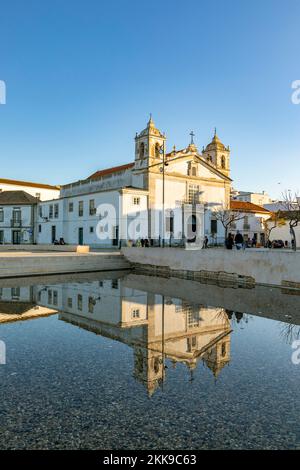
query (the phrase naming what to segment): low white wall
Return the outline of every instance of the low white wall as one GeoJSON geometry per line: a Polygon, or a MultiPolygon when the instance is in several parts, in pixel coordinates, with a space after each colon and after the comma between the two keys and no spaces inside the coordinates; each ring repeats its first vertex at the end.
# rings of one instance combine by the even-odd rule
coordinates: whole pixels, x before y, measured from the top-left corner
{"type": "Polygon", "coordinates": [[[139,263],[157,266],[167,266],[174,270],[207,271],[234,273],[245,276],[250,276],[254,278],[257,284],[280,285],[285,281],[300,283],[300,252],[296,252],[280,250],[257,250],[253,249],[236,251],[236,250],[215,249],[201,250],[186,250],[173,248],[126,248],[122,248],[122,252],[129,261],[135,263],[139,263]]]}
{"type": "Polygon", "coordinates": [[[96,271],[128,269],[130,266],[124,257],[119,255],[118,253],[114,254],[91,253],[87,254],[59,253],[46,254],[46,253],[4,253],[0,255],[0,278],[7,277],[12,277],[36,275],[58,274],[67,273],[85,272],[96,271]]]}
{"type": "Polygon", "coordinates": [[[0,245],[0,252],[20,251],[33,252],[42,252],[46,251],[47,252],[51,251],[58,252],[76,252],[77,248],[78,245],[64,245],[42,244],[41,245],[23,244],[15,245],[11,244],[7,244],[5,245],[0,245]]]}

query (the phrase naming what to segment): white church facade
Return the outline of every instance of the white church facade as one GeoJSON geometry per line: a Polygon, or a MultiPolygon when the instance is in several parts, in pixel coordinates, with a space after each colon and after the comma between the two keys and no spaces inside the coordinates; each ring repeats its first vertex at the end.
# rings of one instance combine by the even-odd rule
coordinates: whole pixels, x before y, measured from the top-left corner
{"type": "Polygon", "coordinates": [[[92,247],[117,246],[130,242],[135,243],[142,239],[147,239],[149,244],[192,245],[202,245],[205,236],[221,240],[224,235],[224,229],[213,216],[213,211],[219,208],[230,208],[230,149],[223,145],[215,133],[211,143],[200,153],[193,141],[193,133],[190,144],[184,149],[166,152],[166,138],[150,118],[145,129],[135,136],[135,158],[133,162],[120,166],[98,171],[87,178],[61,187],[59,199],[40,201],[37,208],[36,231],[36,243],[47,244],[63,238],[67,244],[86,244],[92,247]]]}

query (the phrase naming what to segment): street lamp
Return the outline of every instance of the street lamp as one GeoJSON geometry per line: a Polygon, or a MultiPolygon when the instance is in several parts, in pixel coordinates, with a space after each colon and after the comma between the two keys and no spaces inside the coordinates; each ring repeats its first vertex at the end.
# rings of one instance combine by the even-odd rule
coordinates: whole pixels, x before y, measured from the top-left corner
{"type": "Polygon", "coordinates": [[[163,142],[163,143],[159,148],[159,153],[162,155],[163,159],[162,163],[162,167],[160,167],[160,171],[162,174],[163,178],[162,199],[162,247],[166,246],[165,245],[165,239],[164,241],[165,232],[165,167],[169,165],[165,160],[165,142],[163,142]]]}

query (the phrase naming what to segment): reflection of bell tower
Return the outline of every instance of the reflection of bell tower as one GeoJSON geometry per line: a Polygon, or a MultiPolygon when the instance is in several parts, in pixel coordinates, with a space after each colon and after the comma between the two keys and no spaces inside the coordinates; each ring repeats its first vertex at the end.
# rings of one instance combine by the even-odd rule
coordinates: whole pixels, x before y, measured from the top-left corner
{"type": "Polygon", "coordinates": [[[138,348],[138,347],[134,349],[134,378],[141,382],[147,388],[148,394],[151,397],[160,384],[164,379],[164,368],[162,358],[162,354],[151,350],[146,348],[138,348]]]}
{"type": "Polygon", "coordinates": [[[230,151],[229,146],[225,147],[218,137],[216,133],[216,129],[211,143],[207,145],[205,149],[203,149],[202,156],[208,163],[214,166],[221,172],[228,176],[230,175],[230,151]]]}
{"type": "Polygon", "coordinates": [[[135,141],[135,168],[137,169],[149,166],[162,159],[162,154],[161,156],[160,150],[165,142],[167,137],[163,134],[156,128],[151,116],[150,114],[150,118],[145,129],[138,134],[136,134],[135,141]]]}
{"type": "Polygon", "coordinates": [[[221,371],[225,365],[229,364],[230,360],[230,334],[228,334],[211,347],[208,351],[204,354],[203,359],[207,366],[213,373],[213,375],[217,378],[221,371]]]}

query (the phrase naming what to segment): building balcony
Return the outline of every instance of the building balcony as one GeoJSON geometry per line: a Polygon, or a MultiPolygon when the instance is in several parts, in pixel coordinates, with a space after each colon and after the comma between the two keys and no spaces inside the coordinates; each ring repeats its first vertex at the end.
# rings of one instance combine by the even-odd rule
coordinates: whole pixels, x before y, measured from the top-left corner
{"type": "Polygon", "coordinates": [[[16,228],[21,228],[22,226],[22,221],[20,220],[11,219],[11,227],[16,228]]]}
{"type": "Polygon", "coordinates": [[[182,199],[183,200],[177,201],[178,205],[186,205],[184,204],[190,205],[203,204],[203,203],[199,197],[196,196],[192,198],[187,197],[182,199]]]}

